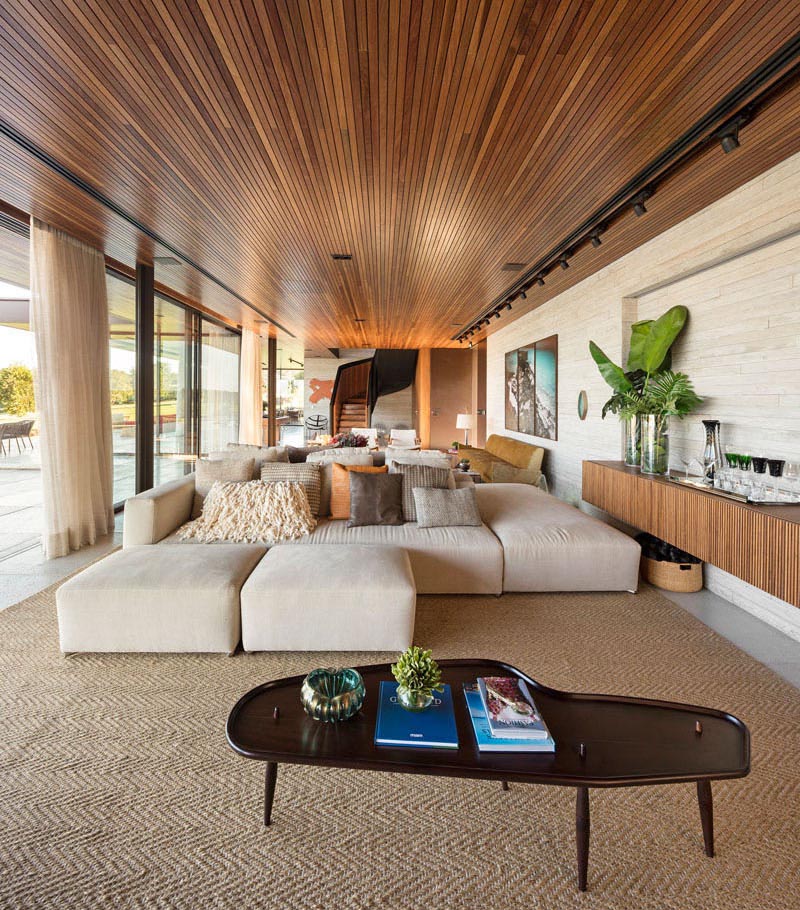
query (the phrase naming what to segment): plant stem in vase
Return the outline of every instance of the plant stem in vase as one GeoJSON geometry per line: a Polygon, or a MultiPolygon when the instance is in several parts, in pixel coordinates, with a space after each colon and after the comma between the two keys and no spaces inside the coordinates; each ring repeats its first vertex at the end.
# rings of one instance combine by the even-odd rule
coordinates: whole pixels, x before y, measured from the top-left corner
{"type": "Polygon", "coordinates": [[[669,467],[669,440],[668,436],[669,420],[668,416],[656,414],[646,414],[641,417],[642,426],[641,449],[641,471],[648,474],[659,475],[667,475],[669,467]]]}

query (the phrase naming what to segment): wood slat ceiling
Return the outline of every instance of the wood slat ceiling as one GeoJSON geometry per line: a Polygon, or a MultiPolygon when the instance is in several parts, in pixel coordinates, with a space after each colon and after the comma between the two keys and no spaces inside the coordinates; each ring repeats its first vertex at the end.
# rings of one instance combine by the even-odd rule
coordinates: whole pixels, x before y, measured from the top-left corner
{"type": "MultiPolygon", "coordinates": [[[[147,0],[5,0],[0,8],[0,116],[23,135],[311,347],[439,347],[512,282],[503,262],[533,263],[800,29],[800,3],[757,0],[684,0],[680,3],[600,0],[384,0],[271,0],[147,0]],[[332,262],[333,252],[351,252],[352,262],[332,262]]],[[[547,290],[548,295],[576,281],[800,148],[800,92],[792,90],[743,132],[743,147],[730,157],[710,152],[647,204],[653,216],[621,224],[596,255],[587,254],[547,290]]],[[[5,138],[0,141],[0,198],[104,248],[108,255],[125,264],[167,253],[151,240],[5,138]]],[[[263,327],[263,318],[196,271],[184,265],[164,270],[163,280],[234,322],[263,327]]],[[[547,298],[529,294],[528,308],[547,298]]]]}

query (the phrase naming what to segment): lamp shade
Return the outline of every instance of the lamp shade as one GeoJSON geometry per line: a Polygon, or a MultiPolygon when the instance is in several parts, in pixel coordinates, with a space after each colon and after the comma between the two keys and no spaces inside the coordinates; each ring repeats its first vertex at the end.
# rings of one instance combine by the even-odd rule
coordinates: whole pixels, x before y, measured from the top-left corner
{"type": "Polygon", "coordinates": [[[465,430],[472,429],[473,425],[473,416],[470,414],[465,414],[459,413],[457,416],[456,428],[465,430]]]}

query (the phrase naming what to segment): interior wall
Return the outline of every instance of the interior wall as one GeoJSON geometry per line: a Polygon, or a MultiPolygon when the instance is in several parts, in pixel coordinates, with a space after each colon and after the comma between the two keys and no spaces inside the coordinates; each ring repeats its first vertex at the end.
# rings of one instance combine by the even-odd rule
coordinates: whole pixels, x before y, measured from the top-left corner
{"type": "Polygon", "coordinates": [[[415,427],[413,387],[409,386],[399,391],[379,398],[374,409],[371,422],[371,426],[388,433],[392,428],[401,429],[409,429],[415,427]]]}
{"type": "MultiPolygon", "coordinates": [[[[617,363],[625,354],[632,320],[655,316],[674,303],[683,303],[690,309],[690,322],[675,350],[674,368],[688,372],[706,399],[702,412],[723,420],[727,441],[800,459],[800,207],[800,155],[794,156],[589,278],[489,336],[487,347],[487,430],[540,444],[548,450],[544,465],[553,493],[568,501],[581,504],[581,466],[583,459],[621,459],[621,430],[615,417],[601,420],[601,408],[610,393],[590,357],[587,344],[591,338],[617,363]],[[559,441],[540,440],[504,428],[504,354],[508,351],[552,334],[559,335],[558,395],[559,441]],[[579,391],[586,390],[590,409],[584,422],[576,415],[579,391]]],[[[800,610],[708,566],[707,586],[800,639],[800,610]]],[[[681,452],[701,453],[703,439],[700,413],[673,427],[673,464],[681,452]]],[[[577,254],[590,257],[590,248],[577,254]]]]}
{"type": "MultiPolygon", "coordinates": [[[[472,413],[472,376],[473,364],[472,351],[465,349],[437,348],[431,349],[430,382],[431,391],[430,412],[430,447],[447,449],[455,439],[462,443],[465,431],[456,429],[456,421],[458,413],[472,413]]],[[[474,441],[474,433],[470,430],[470,442],[474,441]]]]}
{"type": "Polygon", "coordinates": [[[472,446],[484,447],[487,435],[486,430],[486,356],[487,348],[485,339],[472,347],[472,404],[471,411],[475,416],[475,425],[471,435],[472,446]]]}

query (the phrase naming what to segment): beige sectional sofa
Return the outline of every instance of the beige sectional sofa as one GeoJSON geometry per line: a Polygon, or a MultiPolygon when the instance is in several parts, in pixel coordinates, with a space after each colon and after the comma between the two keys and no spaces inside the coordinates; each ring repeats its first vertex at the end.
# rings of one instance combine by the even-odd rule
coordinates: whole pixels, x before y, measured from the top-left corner
{"type": "MultiPolygon", "coordinates": [[[[528,484],[480,484],[474,488],[484,524],[480,527],[421,528],[413,521],[402,525],[348,528],[345,521],[320,518],[317,528],[308,536],[278,546],[309,546],[320,544],[394,545],[408,551],[418,593],[497,594],[506,591],[635,591],[638,583],[640,548],[629,536],[528,484]]],[[[126,501],[122,547],[142,545],[215,546],[179,540],[177,531],[190,517],[194,494],[194,477],[189,475],[126,501]]]]}
{"type": "Polygon", "coordinates": [[[179,528],[190,520],[195,494],[194,474],[134,497],[126,501],[122,550],[93,565],[61,587],[56,594],[62,651],[219,651],[232,653],[240,639],[249,650],[400,650],[412,642],[416,594],[499,594],[506,592],[583,591],[636,591],[640,556],[639,545],[628,536],[529,485],[509,483],[475,486],[482,526],[422,528],[415,521],[395,526],[347,527],[346,521],[321,518],[312,534],[276,545],[224,543],[206,544],[179,540],[179,528]]]}

